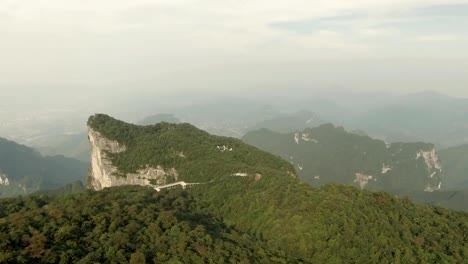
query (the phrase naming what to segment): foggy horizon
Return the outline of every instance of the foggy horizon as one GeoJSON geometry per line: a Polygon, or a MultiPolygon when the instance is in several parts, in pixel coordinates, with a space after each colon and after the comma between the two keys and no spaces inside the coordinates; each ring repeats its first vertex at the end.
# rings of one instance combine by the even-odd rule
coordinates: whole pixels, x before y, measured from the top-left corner
{"type": "Polygon", "coordinates": [[[76,104],[104,102],[111,93],[114,100],[123,100],[135,96],[172,97],[202,94],[220,96],[284,96],[290,93],[314,92],[329,89],[375,92],[383,91],[396,94],[402,94],[430,90],[456,97],[468,97],[468,50],[468,1],[368,1],[319,1],[312,3],[301,1],[276,1],[272,3],[260,0],[247,2],[229,1],[109,1],[91,2],[69,1],[65,4],[57,0],[44,2],[24,1],[1,1],[0,6],[0,55],[1,89],[6,105],[18,105],[29,96],[41,106],[56,105],[71,96],[76,104]]]}

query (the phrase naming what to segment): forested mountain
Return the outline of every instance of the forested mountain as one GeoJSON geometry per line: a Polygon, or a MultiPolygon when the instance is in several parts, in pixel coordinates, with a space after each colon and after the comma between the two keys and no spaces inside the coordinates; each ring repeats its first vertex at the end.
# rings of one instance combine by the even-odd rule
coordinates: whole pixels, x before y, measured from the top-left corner
{"type": "Polygon", "coordinates": [[[439,151],[440,156],[444,167],[444,174],[445,178],[443,188],[449,190],[457,190],[464,189],[468,190],[468,145],[461,145],[463,146],[453,147],[439,151]]]}
{"type": "Polygon", "coordinates": [[[99,185],[105,182],[118,182],[119,178],[126,178],[128,182],[135,182],[143,178],[155,182],[168,183],[168,181],[206,182],[236,175],[259,177],[271,177],[275,175],[289,175],[295,177],[294,169],[292,165],[281,159],[244,143],[238,139],[217,136],[213,136],[189,124],[179,124],[161,123],[150,126],[141,126],[130,124],[117,120],[106,115],[96,115],[91,117],[88,122],[90,129],[89,137],[92,145],[92,173],[89,182],[94,182],[99,185]]]}
{"type": "Polygon", "coordinates": [[[250,131],[256,130],[264,128],[269,129],[276,132],[284,133],[293,132],[298,130],[302,130],[309,127],[314,127],[320,125],[324,123],[319,116],[314,113],[310,111],[299,111],[294,113],[288,114],[281,114],[272,118],[258,123],[254,126],[248,129],[250,131]]]}
{"type": "Polygon", "coordinates": [[[442,181],[441,172],[441,165],[433,145],[424,143],[399,143],[387,144],[380,140],[376,140],[369,137],[348,132],[341,127],[336,127],[330,124],[326,124],[316,128],[310,128],[294,133],[281,134],[266,129],[250,132],[243,137],[244,142],[248,143],[287,159],[296,167],[301,179],[313,185],[321,185],[329,183],[337,183],[353,185],[357,187],[375,190],[385,190],[404,189],[424,191],[431,191],[439,189],[442,181]]]}
{"type": "MultiPolygon", "coordinates": [[[[151,126],[139,126],[128,124],[105,115],[95,115],[90,118],[88,124],[93,135],[90,140],[102,140],[110,151],[100,150],[106,154],[99,162],[93,163],[93,171],[99,171],[103,165],[116,168],[109,174],[101,177],[124,177],[128,180],[147,177],[152,167],[160,176],[169,171],[178,180],[201,183],[186,190],[191,200],[190,211],[223,220],[225,225],[263,241],[275,252],[284,251],[292,262],[319,263],[329,262],[336,263],[401,263],[421,262],[425,263],[462,262],[468,258],[467,224],[468,215],[439,208],[412,204],[409,200],[397,198],[386,193],[372,193],[347,186],[327,186],[317,189],[299,181],[291,164],[275,156],[259,150],[236,139],[212,136],[188,124],[173,124],[163,123],[151,126]]],[[[137,249],[124,247],[111,252],[122,250],[122,254],[128,259],[137,249]]],[[[407,152],[415,161],[420,145],[416,146],[407,152]]],[[[427,169],[424,159],[416,162],[427,169]]],[[[145,185],[153,187],[159,183],[149,182],[145,185]]],[[[98,181],[94,172],[89,178],[98,181]]],[[[106,243],[110,238],[104,237],[102,243],[106,243]]],[[[188,254],[181,251],[180,258],[188,254]]],[[[117,189],[124,196],[124,189],[117,189]]],[[[121,208],[117,201],[113,206],[121,208]]],[[[110,225],[114,231],[117,225],[110,225]]],[[[120,226],[128,226],[124,221],[120,226]]],[[[94,223],[89,228],[94,230],[94,223]]],[[[153,253],[147,253],[151,258],[153,253]]],[[[273,258],[266,261],[271,263],[273,258]]]]}
{"type": "Polygon", "coordinates": [[[164,122],[173,123],[180,123],[180,121],[178,118],[171,114],[155,114],[157,115],[153,115],[146,117],[137,123],[140,125],[154,125],[158,123],[164,122]]]}
{"type": "Polygon", "coordinates": [[[2,138],[0,138],[0,197],[6,197],[24,194],[29,194],[40,190],[55,189],[67,184],[78,180],[85,181],[89,164],[87,163],[61,156],[52,156],[54,157],[43,156],[31,148],[16,143],[2,138]]]}

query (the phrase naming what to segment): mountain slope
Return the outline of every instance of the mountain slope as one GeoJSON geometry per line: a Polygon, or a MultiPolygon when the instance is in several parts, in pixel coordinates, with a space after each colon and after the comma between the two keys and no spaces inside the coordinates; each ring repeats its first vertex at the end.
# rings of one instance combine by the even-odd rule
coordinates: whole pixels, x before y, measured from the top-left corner
{"type": "Polygon", "coordinates": [[[446,149],[439,151],[441,159],[444,165],[445,183],[443,186],[444,189],[468,189],[468,145],[461,145],[463,146],[454,147],[446,149]]]}
{"type": "MultiPolygon", "coordinates": [[[[307,263],[391,263],[399,261],[405,263],[421,262],[426,263],[461,262],[468,257],[467,214],[428,206],[416,205],[405,199],[399,199],[384,193],[372,193],[347,186],[327,186],[315,189],[297,179],[292,165],[271,154],[266,153],[235,139],[212,136],[188,124],[175,125],[166,123],[143,127],[127,124],[105,115],[95,115],[88,120],[95,157],[89,188],[98,189],[126,184],[146,185],[154,187],[175,179],[201,183],[185,190],[193,199],[190,209],[195,212],[221,219],[227,225],[267,242],[270,249],[282,249],[290,258],[307,263]],[[155,181],[143,180],[156,175],[155,181]],[[96,177],[98,173],[105,177],[96,177]],[[151,168],[155,170],[153,176],[151,168]],[[104,144],[95,144],[99,141],[104,144]]],[[[424,159],[417,162],[426,167],[424,159]]],[[[409,151],[414,159],[417,154],[409,151]]],[[[174,192],[170,190],[161,192],[174,192]]]]}
{"type": "Polygon", "coordinates": [[[441,180],[441,166],[433,144],[419,143],[401,143],[387,144],[382,141],[347,132],[342,127],[335,127],[329,123],[316,128],[311,128],[295,133],[281,134],[266,130],[261,130],[250,132],[243,137],[244,142],[251,144],[259,148],[280,156],[294,164],[301,178],[312,185],[322,185],[328,183],[337,183],[353,185],[357,187],[378,190],[407,189],[425,191],[432,191],[440,188],[441,180]]]}
{"type": "Polygon", "coordinates": [[[0,200],[0,263],[84,263],[162,263],[287,263],[298,262],[287,258],[285,253],[277,249],[273,249],[264,241],[229,227],[219,220],[211,216],[197,212],[191,208],[194,202],[190,195],[174,191],[162,194],[148,188],[120,187],[105,190],[101,192],[90,192],[82,194],[55,198],[37,197],[0,200]]]}
{"type": "Polygon", "coordinates": [[[55,189],[72,182],[86,179],[88,164],[74,159],[66,158],[62,156],[44,157],[32,149],[28,147],[0,138],[0,197],[5,197],[32,193],[40,190],[55,189]]]}
{"type": "Polygon", "coordinates": [[[224,177],[232,177],[236,175],[256,177],[271,177],[275,175],[288,175],[295,177],[294,168],[288,163],[263,151],[248,145],[237,139],[224,137],[213,136],[188,124],[177,124],[161,123],[151,126],[139,126],[125,123],[105,115],[97,115],[90,117],[88,122],[90,139],[92,147],[92,172],[88,180],[88,186],[98,190],[106,187],[129,184],[144,185],[160,185],[178,181],[197,182],[202,183],[220,179],[224,177]]]}

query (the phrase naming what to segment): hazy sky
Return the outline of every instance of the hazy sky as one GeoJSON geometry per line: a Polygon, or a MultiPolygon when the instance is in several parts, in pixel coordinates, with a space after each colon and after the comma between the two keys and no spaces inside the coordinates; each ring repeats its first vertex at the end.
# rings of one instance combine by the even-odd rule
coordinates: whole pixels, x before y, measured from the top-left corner
{"type": "Polygon", "coordinates": [[[234,0],[0,0],[0,91],[16,99],[22,93],[34,91],[37,96],[69,92],[73,94],[101,95],[112,90],[118,96],[150,91],[167,95],[177,91],[215,90],[221,93],[235,94],[241,91],[255,91],[261,94],[274,90],[281,91],[335,87],[369,90],[412,91],[431,89],[457,96],[468,96],[468,1],[442,0],[234,0]]]}

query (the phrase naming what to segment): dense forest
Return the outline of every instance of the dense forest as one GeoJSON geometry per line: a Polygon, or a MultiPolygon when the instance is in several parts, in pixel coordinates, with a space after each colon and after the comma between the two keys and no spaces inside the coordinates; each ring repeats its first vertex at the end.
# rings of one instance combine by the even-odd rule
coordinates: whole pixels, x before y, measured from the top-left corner
{"type": "Polygon", "coordinates": [[[112,187],[99,192],[89,191],[85,193],[54,197],[44,195],[0,200],[0,263],[221,263],[465,263],[468,258],[468,214],[413,204],[405,199],[398,199],[384,193],[374,193],[358,190],[352,187],[330,185],[319,189],[314,189],[303,184],[277,185],[273,180],[260,183],[246,179],[236,180],[231,178],[226,181],[193,187],[185,191],[175,189],[159,193],[147,187],[112,187]]]}
{"type": "Polygon", "coordinates": [[[0,263],[139,263],[288,263],[297,262],[287,258],[283,251],[270,247],[263,241],[227,226],[220,220],[192,209],[194,201],[188,193],[177,191],[158,193],[151,189],[139,187],[117,187],[99,192],[91,192],[53,198],[45,196],[22,197],[11,199],[0,200],[0,263]]]}

